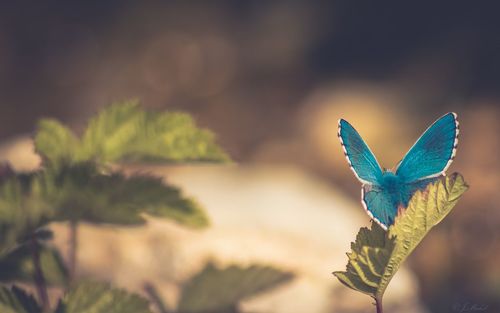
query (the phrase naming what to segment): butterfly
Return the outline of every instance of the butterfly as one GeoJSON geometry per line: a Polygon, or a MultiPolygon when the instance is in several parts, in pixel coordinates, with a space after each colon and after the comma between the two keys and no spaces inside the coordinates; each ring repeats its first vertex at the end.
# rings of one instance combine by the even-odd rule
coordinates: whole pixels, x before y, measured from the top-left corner
{"type": "Polygon", "coordinates": [[[368,215],[385,230],[394,223],[395,218],[406,208],[411,197],[418,190],[422,190],[429,184],[443,176],[455,157],[457,147],[459,131],[459,124],[456,114],[452,112],[446,114],[433,123],[421,136],[410,149],[394,170],[382,169],[370,149],[355,129],[345,119],[340,119],[338,123],[338,136],[348,163],[358,180],[362,183],[361,198],[363,206],[368,215]]]}

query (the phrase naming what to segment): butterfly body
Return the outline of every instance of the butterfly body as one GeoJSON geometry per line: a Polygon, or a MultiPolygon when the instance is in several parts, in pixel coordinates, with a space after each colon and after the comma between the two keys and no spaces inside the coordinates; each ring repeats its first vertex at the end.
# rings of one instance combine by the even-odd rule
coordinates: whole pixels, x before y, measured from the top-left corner
{"type": "Polygon", "coordinates": [[[392,194],[397,194],[400,190],[404,183],[399,177],[392,172],[390,171],[384,171],[382,176],[382,180],[381,183],[388,192],[392,194]]]}
{"type": "Polygon", "coordinates": [[[338,134],[343,150],[351,169],[355,175],[362,183],[362,203],[367,213],[385,229],[394,223],[396,215],[406,208],[413,194],[418,190],[424,189],[427,185],[443,176],[453,159],[456,151],[459,129],[455,113],[448,113],[439,119],[427,129],[398,165],[395,171],[387,170],[380,167],[374,155],[357,132],[349,123],[342,119],[339,122],[339,129],[338,134]]]}

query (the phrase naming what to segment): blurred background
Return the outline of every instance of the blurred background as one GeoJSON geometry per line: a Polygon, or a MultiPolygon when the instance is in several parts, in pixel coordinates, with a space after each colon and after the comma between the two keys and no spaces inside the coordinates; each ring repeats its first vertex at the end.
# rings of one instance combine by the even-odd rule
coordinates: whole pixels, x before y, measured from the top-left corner
{"type": "MultiPolygon", "coordinates": [[[[225,238],[246,238],[246,252],[268,240],[267,230],[288,232],[296,237],[278,237],[275,245],[301,245],[328,266],[315,275],[328,281],[327,303],[313,312],[372,312],[368,298],[357,307],[341,309],[341,299],[359,299],[355,293],[345,289],[330,273],[345,267],[347,250],[360,226],[369,224],[359,203],[360,186],[346,164],[336,134],[337,120],[344,117],[356,127],[384,167],[392,168],[424,130],[439,117],[452,110],[458,114],[461,127],[458,155],[449,171],[460,171],[471,187],[448,218],[427,237],[408,260],[409,297],[420,312],[453,312],[466,303],[487,306],[486,312],[498,312],[500,304],[500,162],[500,48],[498,6],[482,3],[441,1],[426,5],[421,3],[395,2],[383,6],[375,2],[327,1],[139,1],[61,2],[0,2],[0,141],[7,142],[33,132],[36,121],[42,117],[56,117],[80,131],[90,116],[114,101],[136,98],[147,108],[188,111],[200,125],[216,132],[219,142],[240,166],[236,168],[176,167],[165,175],[206,206],[216,231],[219,225],[235,231],[209,234],[192,242],[214,239],[223,248],[225,238]],[[315,250],[308,239],[315,230],[322,244],[315,250]],[[247,226],[246,234],[235,233],[247,226]],[[227,192],[239,195],[228,199],[227,192]]],[[[291,248],[274,259],[275,248],[259,249],[260,260],[306,269],[317,264],[291,248]],[[284,262],[293,258],[306,260],[301,265],[284,262]]],[[[81,253],[96,257],[83,262],[94,275],[106,275],[99,262],[111,264],[107,256],[81,253]]],[[[218,253],[237,260],[242,259],[237,249],[219,248],[218,253]]],[[[299,287],[294,299],[308,293],[299,287]]],[[[153,234],[163,228],[152,222],[153,234]]],[[[141,247],[140,240],[125,243],[141,247]]],[[[95,230],[90,236],[106,236],[95,230]]],[[[311,296],[303,301],[321,301],[311,296]]],[[[149,169],[162,175],[163,169],[149,169]]],[[[160,257],[172,259],[168,252],[160,257]]]]}

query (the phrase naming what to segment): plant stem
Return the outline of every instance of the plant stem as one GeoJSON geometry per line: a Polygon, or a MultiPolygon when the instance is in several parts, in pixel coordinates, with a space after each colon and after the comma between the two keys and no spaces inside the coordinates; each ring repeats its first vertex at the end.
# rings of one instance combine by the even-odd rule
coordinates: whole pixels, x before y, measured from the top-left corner
{"type": "Polygon", "coordinates": [[[47,291],[47,287],[44,275],[42,270],[40,258],[40,254],[39,245],[35,234],[33,233],[31,237],[32,256],[34,268],[34,280],[37,292],[38,298],[44,311],[49,311],[50,307],[49,299],[47,291]]]}
{"type": "Polygon", "coordinates": [[[377,313],[383,313],[382,300],[382,299],[375,298],[376,310],[377,313]]]}
{"type": "Polygon", "coordinates": [[[147,282],[144,286],[144,289],[146,293],[151,301],[153,303],[160,313],[171,313],[167,308],[165,304],[158,293],[156,289],[151,283],[147,282]]]}
{"type": "Polygon", "coordinates": [[[70,286],[73,282],[75,277],[77,264],[77,260],[78,230],[78,225],[77,221],[70,221],[69,228],[69,278],[69,284],[70,286]]]}

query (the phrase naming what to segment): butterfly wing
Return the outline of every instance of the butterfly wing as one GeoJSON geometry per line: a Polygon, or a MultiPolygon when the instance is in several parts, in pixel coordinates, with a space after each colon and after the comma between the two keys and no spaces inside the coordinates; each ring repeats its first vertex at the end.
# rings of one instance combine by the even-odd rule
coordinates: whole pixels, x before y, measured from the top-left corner
{"type": "Polygon", "coordinates": [[[387,230],[388,227],[393,224],[399,210],[407,207],[410,200],[414,193],[418,190],[423,190],[428,184],[440,179],[437,177],[432,177],[401,185],[397,190],[388,191],[392,189],[387,188],[383,185],[364,185],[362,188],[362,202],[365,209],[369,216],[379,224],[383,228],[387,230]]]}
{"type": "Polygon", "coordinates": [[[448,113],[432,124],[417,141],[401,161],[396,170],[396,175],[400,177],[403,181],[410,183],[418,180],[435,177],[443,175],[453,160],[457,148],[459,129],[459,125],[456,113],[448,113]]]}
{"type": "Polygon", "coordinates": [[[397,214],[397,202],[394,198],[386,189],[381,186],[375,185],[364,185],[362,188],[362,200],[363,206],[370,217],[376,222],[384,229],[387,230],[388,227],[394,223],[394,220],[397,214]]]}
{"type": "Polygon", "coordinates": [[[440,178],[438,177],[432,177],[414,181],[414,182],[403,184],[399,190],[398,189],[399,194],[400,204],[405,208],[407,207],[410,200],[413,195],[419,190],[424,190],[427,186],[427,185],[436,181],[440,178]]]}
{"type": "Polygon", "coordinates": [[[380,182],[382,175],[382,171],[374,155],[358,133],[347,121],[340,119],[338,126],[338,134],[344,153],[352,171],[353,171],[356,177],[364,184],[377,184],[380,182]]]}

